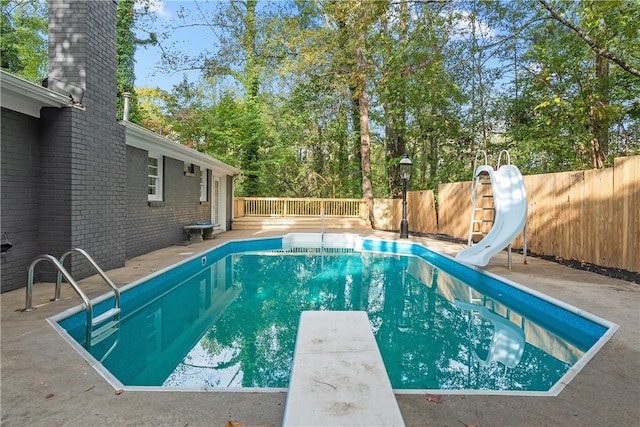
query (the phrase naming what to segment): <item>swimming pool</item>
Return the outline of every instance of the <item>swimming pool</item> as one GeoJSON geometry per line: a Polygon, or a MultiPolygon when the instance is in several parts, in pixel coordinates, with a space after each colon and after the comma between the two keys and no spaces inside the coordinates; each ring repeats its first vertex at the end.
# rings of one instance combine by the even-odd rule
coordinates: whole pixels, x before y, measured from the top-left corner
{"type": "MultiPolygon", "coordinates": [[[[122,295],[122,316],[115,334],[88,349],[82,347],[85,315],[79,306],[52,319],[52,323],[116,388],[201,390],[222,389],[283,390],[287,385],[299,312],[304,309],[366,309],[394,390],[408,393],[425,391],[486,393],[557,394],[616,330],[616,325],[482,271],[459,264],[451,258],[413,243],[364,239],[351,235],[290,234],[284,237],[231,242],[126,286],[122,295]]],[[[108,297],[96,305],[96,315],[111,306],[108,297]]]]}

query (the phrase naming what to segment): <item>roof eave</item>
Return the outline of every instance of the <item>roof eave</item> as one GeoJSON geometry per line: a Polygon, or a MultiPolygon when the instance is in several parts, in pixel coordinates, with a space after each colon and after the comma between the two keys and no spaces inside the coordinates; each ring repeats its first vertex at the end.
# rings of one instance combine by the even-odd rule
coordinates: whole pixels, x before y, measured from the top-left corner
{"type": "Polygon", "coordinates": [[[206,167],[232,176],[241,175],[243,171],[198,151],[187,147],[177,142],[155,133],[136,124],[126,121],[119,121],[125,127],[126,133],[126,144],[155,154],[167,156],[203,167],[206,167]]]}
{"type": "Polygon", "coordinates": [[[34,117],[40,118],[40,110],[45,107],[49,107],[62,108],[70,105],[70,99],[68,95],[61,94],[28,81],[7,72],[0,70],[0,75],[1,107],[34,117]]]}

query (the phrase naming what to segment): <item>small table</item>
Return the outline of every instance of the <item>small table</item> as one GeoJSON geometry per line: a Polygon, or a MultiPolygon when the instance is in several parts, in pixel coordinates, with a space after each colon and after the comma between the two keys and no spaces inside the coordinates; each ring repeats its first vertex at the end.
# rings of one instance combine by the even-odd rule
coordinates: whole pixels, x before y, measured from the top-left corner
{"type": "Polygon", "coordinates": [[[201,242],[204,240],[213,239],[213,230],[218,227],[218,224],[207,223],[205,224],[199,224],[184,226],[184,230],[189,234],[189,242],[201,242]]]}

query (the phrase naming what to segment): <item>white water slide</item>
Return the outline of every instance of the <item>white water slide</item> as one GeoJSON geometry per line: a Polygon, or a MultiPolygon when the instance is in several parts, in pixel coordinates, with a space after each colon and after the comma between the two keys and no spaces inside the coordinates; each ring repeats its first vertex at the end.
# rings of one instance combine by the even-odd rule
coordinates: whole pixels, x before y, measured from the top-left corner
{"type": "Polygon", "coordinates": [[[519,170],[515,165],[502,165],[496,172],[491,166],[485,165],[476,168],[474,179],[482,172],[487,172],[490,177],[493,195],[495,214],[492,228],[480,242],[459,252],[455,258],[462,262],[478,266],[486,266],[491,258],[502,250],[509,246],[524,228],[527,216],[527,200],[523,178],[519,170]]]}

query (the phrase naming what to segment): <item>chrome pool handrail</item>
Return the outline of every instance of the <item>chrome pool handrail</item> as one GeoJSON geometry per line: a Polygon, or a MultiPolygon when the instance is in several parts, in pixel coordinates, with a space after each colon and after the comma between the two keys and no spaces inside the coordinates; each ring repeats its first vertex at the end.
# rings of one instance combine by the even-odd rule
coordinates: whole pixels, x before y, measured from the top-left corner
{"type": "MultiPolygon", "coordinates": [[[[91,302],[87,296],[58,259],[48,254],[36,256],[30,265],[28,272],[28,280],[26,292],[26,301],[25,308],[20,311],[24,312],[33,311],[34,309],[32,301],[34,278],[34,270],[36,265],[42,261],[47,261],[53,264],[58,271],[58,274],[63,276],[82,300],[85,305],[87,314],[86,331],[88,337],[91,337],[93,308],[91,302]]],[[[52,301],[56,299],[55,297],[52,301]]]]}
{"type": "MultiPolygon", "coordinates": [[[[75,252],[79,253],[86,258],[93,268],[102,278],[113,291],[115,300],[115,308],[120,308],[120,291],[117,287],[89,254],[84,250],[80,248],[72,248],[60,257],[60,262],[63,266],[66,257],[75,252]]],[[[55,298],[57,301],[60,297],[60,292],[62,280],[62,275],[59,269],[57,277],[55,292],[55,298]]]]}

